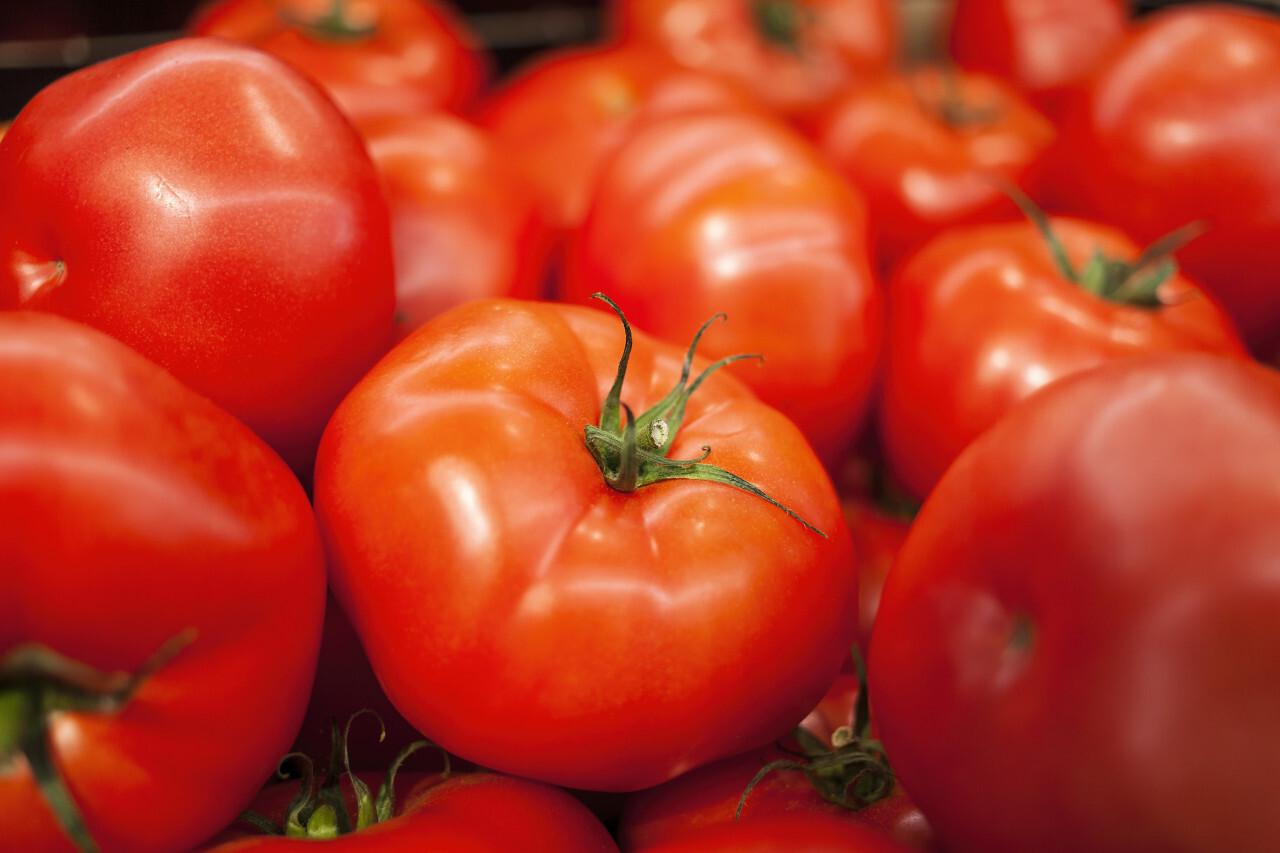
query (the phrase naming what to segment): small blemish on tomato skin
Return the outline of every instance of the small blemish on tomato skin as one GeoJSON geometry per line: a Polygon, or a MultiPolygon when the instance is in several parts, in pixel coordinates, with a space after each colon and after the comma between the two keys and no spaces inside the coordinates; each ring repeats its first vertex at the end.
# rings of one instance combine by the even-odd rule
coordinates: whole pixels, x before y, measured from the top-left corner
{"type": "Polygon", "coordinates": [[[12,267],[17,283],[17,300],[20,307],[29,305],[65,281],[66,277],[66,264],[61,259],[43,260],[30,258],[17,261],[12,267]]]}

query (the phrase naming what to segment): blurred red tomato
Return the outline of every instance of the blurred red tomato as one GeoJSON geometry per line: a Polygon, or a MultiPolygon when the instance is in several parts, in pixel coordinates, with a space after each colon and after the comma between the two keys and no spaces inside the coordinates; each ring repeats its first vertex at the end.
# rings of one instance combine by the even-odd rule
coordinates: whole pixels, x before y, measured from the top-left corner
{"type": "Polygon", "coordinates": [[[700,347],[711,358],[755,352],[764,358],[736,363],[726,368],[797,424],[829,468],[838,461],[863,424],[877,370],[882,322],[881,290],[871,267],[864,203],[858,194],[804,138],[781,122],[761,112],[708,110],[645,120],[602,167],[591,207],[581,229],[569,239],[559,298],[580,304],[598,289],[625,306],[635,326],[669,341],[688,341],[708,317],[722,311],[730,320],[700,347]]]}
{"type": "Polygon", "coordinates": [[[872,239],[880,268],[886,271],[905,253],[945,227],[1015,216],[1018,210],[1004,189],[1005,185],[1029,186],[1034,181],[1039,160],[1057,135],[1052,124],[1007,83],[987,75],[923,66],[901,74],[887,74],[866,85],[846,91],[817,116],[809,132],[816,144],[867,200],[872,239]]]}
{"type": "Polygon", "coordinates": [[[539,193],[545,218],[564,233],[579,226],[584,218],[600,163],[625,138],[638,114],[659,114],[716,106],[752,108],[756,101],[732,84],[688,70],[649,50],[634,47],[600,44],[548,50],[517,71],[484,99],[475,116],[478,123],[495,136],[507,156],[529,176],[539,193]]]}
{"type": "Polygon", "coordinates": [[[195,35],[219,36],[250,43],[301,69],[319,83],[351,118],[364,118],[389,114],[418,114],[438,108],[459,112],[470,106],[492,74],[492,60],[450,0],[207,0],[188,20],[187,31],[195,35]]]}
{"type": "Polygon", "coordinates": [[[356,122],[379,173],[390,209],[395,260],[396,302],[395,337],[398,341],[423,323],[447,309],[474,299],[501,296],[532,299],[541,296],[551,247],[551,233],[539,210],[533,189],[489,135],[466,120],[442,111],[414,116],[387,116],[356,122]]]}
{"type": "Polygon", "coordinates": [[[1124,288],[1153,281],[1154,268],[1122,277],[1090,277],[1086,272],[1107,272],[1089,261],[1099,255],[1130,264],[1138,258],[1140,250],[1116,229],[1083,220],[1053,218],[1049,225],[1073,266],[1073,278],[1064,274],[1042,232],[1030,221],[963,227],[943,232],[902,263],[889,286],[890,313],[879,416],[880,439],[890,471],[906,490],[922,500],[958,453],[1021,399],[1063,376],[1112,359],[1165,350],[1201,350],[1242,358],[1248,357],[1226,311],[1191,281],[1174,272],[1144,301],[1124,288]]]}
{"type": "Polygon", "coordinates": [[[1099,67],[1064,118],[1055,164],[1056,192],[1083,214],[1117,225],[1139,241],[1148,241],[1192,221],[1206,220],[1210,230],[1178,253],[1185,270],[1226,306],[1256,356],[1269,356],[1280,343],[1280,288],[1275,281],[1280,264],[1280,169],[1275,130],[1280,124],[1280,16],[1221,4],[1196,3],[1164,10],[1143,18],[1099,67]]]}
{"type": "Polygon", "coordinates": [[[1077,86],[1123,36],[1128,25],[1130,12],[1126,0],[954,0],[951,6],[947,38],[950,56],[962,68],[998,76],[1022,91],[1035,106],[1051,116],[1058,116],[1071,89],[1077,86]]]}
{"type": "Polygon", "coordinates": [[[687,67],[725,77],[747,88],[767,107],[798,121],[834,96],[884,70],[896,60],[899,40],[898,5],[894,0],[612,0],[606,5],[608,30],[624,40],[652,47],[687,67]]]}

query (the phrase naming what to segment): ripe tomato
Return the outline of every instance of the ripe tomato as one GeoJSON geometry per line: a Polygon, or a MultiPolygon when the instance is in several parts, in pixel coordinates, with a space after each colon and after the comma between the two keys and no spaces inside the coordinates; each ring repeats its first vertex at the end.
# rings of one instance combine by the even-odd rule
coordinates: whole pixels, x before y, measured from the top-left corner
{"type": "Polygon", "coordinates": [[[909,528],[910,520],[907,516],[890,512],[877,505],[875,501],[867,497],[849,495],[842,497],[841,503],[859,561],[859,594],[860,626],[858,643],[865,655],[884,583],[909,528]]]}
{"type": "Polygon", "coordinates": [[[394,297],[389,224],[376,172],[352,126],[311,83],[279,61],[253,48],[218,39],[180,39],[84,68],[49,85],[21,111],[0,148],[0,309],[32,308],[87,322],[134,347],[249,425],[305,477],[309,474],[322,428],[340,398],[389,345],[394,297]]]}
{"type": "Polygon", "coordinates": [[[958,0],[951,4],[946,36],[950,56],[960,67],[993,75],[1008,81],[1025,94],[1034,105],[1049,115],[1057,118],[1071,93],[1123,36],[1129,24],[1129,4],[1124,0],[958,0]]]}
{"type": "MultiPolygon", "coordinates": [[[[321,847],[315,847],[317,839],[256,835],[236,828],[225,835],[237,838],[205,848],[204,853],[240,853],[244,851],[278,852],[316,850],[328,853],[507,853],[513,849],[533,853],[617,853],[617,847],[604,826],[581,803],[561,789],[527,780],[484,771],[443,777],[439,774],[403,773],[396,780],[397,789],[403,791],[390,814],[369,825],[334,838],[324,838],[321,847]]],[[[283,826],[296,785],[284,783],[269,786],[249,808],[283,826]]],[[[376,774],[358,774],[371,792],[379,789],[376,774]]],[[[342,788],[349,808],[355,810],[356,802],[349,786],[342,788]]]]}
{"type": "Polygon", "coordinates": [[[923,66],[900,74],[887,74],[864,86],[848,90],[817,115],[809,132],[816,144],[867,200],[873,244],[881,270],[889,270],[903,254],[946,227],[1007,218],[1017,211],[1001,183],[1029,187],[1037,178],[1038,163],[1056,136],[1052,124],[1009,85],[992,76],[923,66]]]}
{"type": "Polygon", "coordinates": [[[508,296],[533,299],[541,295],[550,252],[551,232],[540,214],[533,189],[508,160],[493,138],[466,120],[444,112],[410,116],[388,116],[355,123],[379,172],[390,209],[395,260],[396,304],[395,337],[397,341],[430,318],[462,302],[485,297],[508,296]]]}
{"type": "Polygon", "coordinates": [[[508,157],[531,179],[539,194],[545,219],[563,233],[578,227],[586,214],[599,165],[624,138],[639,113],[672,112],[718,105],[747,109],[755,106],[755,100],[744,91],[717,78],[690,71],[649,49],[610,43],[559,48],[541,53],[487,95],[475,113],[476,122],[495,136],[508,157]]]}
{"type": "Polygon", "coordinates": [[[1280,664],[1280,489],[1280,374],[1253,362],[1201,353],[1160,353],[1112,361],[1055,382],[1019,404],[964,451],[923,504],[884,588],[867,664],[872,711],[891,763],[947,850],[957,853],[1021,851],[1231,851],[1280,849],[1280,815],[1271,806],[1279,749],[1280,685],[1273,676],[1280,664]]]}
{"type": "Polygon", "coordinates": [[[828,815],[786,814],[750,822],[716,825],[645,849],[645,853],[909,853],[913,850],[855,823],[828,815]]]}
{"type": "Polygon", "coordinates": [[[287,466],[242,424],[118,341],[71,320],[36,312],[0,312],[0,645],[0,848],[27,853],[66,853],[75,849],[66,829],[103,853],[168,853],[189,848],[233,818],[266,778],[297,732],[315,669],[324,604],[325,570],[318,531],[307,497],[287,466]]]}
{"type": "Polygon", "coordinates": [[[652,119],[641,124],[601,168],[588,218],[568,242],[558,296],[565,302],[583,302],[598,288],[624,304],[637,327],[668,341],[688,341],[707,317],[722,310],[731,320],[705,343],[704,351],[714,357],[744,352],[761,354],[763,361],[731,365],[729,370],[798,425],[825,463],[834,467],[863,424],[877,369],[882,326],[880,286],[870,265],[865,206],[860,196],[801,135],[763,113],[707,109],[652,119]]]}
{"type": "Polygon", "coordinates": [[[1235,320],[1255,355],[1268,356],[1280,343],[1280,287],[1275,286],[1275,272],[1280,263],[1280,204],[1280,166],[1273,129],[1280,118],[1280,19],[1273,14],[1201,2],[1146,15],[1098,68],[1063,122],[1054,180],[1076,210],[1114,224],[1145,242],[1194,220],[1206,220],[1210,229],[1178,254],[1187,272],[1221,300],[1235,320]]]}
{"type": "MultiPolygon", "coordinates": [[[[348,395],[326,431],[317,465],[315,502],[329,548],[331,580],[393,705],[434,743],[485,767],[576,788],[618,792],[654,785],[697,765],[759,745],[790,730],[819,699],[846,657],[857,627],[856,576],[848,535],[831,482],[794,424],[723,372],[711,374],[687,402],[683,422],[673,413],[664,450],[671,460],[689,460],[711,447],[707,461],[744,478],[827,534],[826,538],[758,495],[715,481],[656,482],[625,493],[608,483],[588,444],[607,400],[615,418],[620,410],[611,391],[624,341],[618,318],[587,307],[489,299],[461,306],[436,318],[400,344],[348,395]]],[[[681,351],[637,333],[621,398],[639,413],[680,383],[681,351]]]]}
{"type": "Polygon", "coordinates": [[[1076,283],[1102,270],[1091,259],[1100,255],[1133,264],[1140,250],[1115,229],[1085,220],[1054,217],[1048,226],[1066,253],[1073,270],[1066,275],[1039,226],[1028,221],[964,227],[945,231],[904,262],[889,285],[890,318],[878,416],[881,443],[889,469],[903,488],[922,499],[962,449],[1018,401],[1058,378],[1107,360],[1155,351],[1201,350],[1244,358],[1248,357],[1227,313],[1192,281],[1174,272],[1148,298],[1126,297],[1122,288],[1155,281],[1155,269],[1132,273],[1123,281],[1076,283]]]}
{"type": "Polygon", "coordinates": [[[612,0],[606,6],[606,30],[620,38],[661,52],[684,66],[733,80],[755,94],[767,108],[800,121],[834,96],[889,68],[898,56],[898,5],[892,0],[612,0]]]}
{"type": "Polygon", "coordinates": [[[492,73],[492,60],[453,4],[445,0],[207,0],[192,16],[185,29],[193,35],[225,37],[255,45],[305,72],[322,86],[349,116],[361,119],[391,114],[421,114],[438,108],[461,113],[472,105],[492,73]]]}

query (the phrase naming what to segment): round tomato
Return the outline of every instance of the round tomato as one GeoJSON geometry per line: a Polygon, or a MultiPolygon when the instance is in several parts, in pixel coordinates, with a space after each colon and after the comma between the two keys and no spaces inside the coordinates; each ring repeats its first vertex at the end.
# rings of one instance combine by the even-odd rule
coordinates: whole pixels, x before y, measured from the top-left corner
{"type": "Polygon", "coordinates": [[[329,549],[332,583],[391,702],[434,743],[485,767],[576,788],[620,792],[654,785],[698,765],[760,745],[789,731],[821,697],[846,658],[857,627],[857,578],[849,539],[832,483],[795,425],[723,371],[710,374],[689,397],[686,353],[639,334],[620,373],[625,331],[618,318],[585,306],[487,299],[442,314],[402,342],[350,393],[329,424],[317,464],[315,503],[329,549]],[[745,488],[743,478],[796,515],[745,488]],[[624,410],[640,423],[629,440],[624,410]],[[663,475],[706,475],[707,479],[661,479],[663,475]]]}
{"type": "Polygon", "coordinates": [[[731,84],[683,68],[655,52],[638,47],[610,43],[567,47],[542,52],[487,95],[475,113],[477,123],[494,135],[507,157],[535,184],[546,221],[563,233],[578,227],[584,219],[600,164],[625,138],[638,115],[681,111],[719,105],[745,109],[756,107],[754,99],[731,84]]]}
{"type": "Polygon", "coordinates": [[[567,246],[558,297],[567,302],[584,302],[598,288],[626,306],[635,326],[670,342],[688,341],[707,317],[723,311],[731,320],[706,340],[702,350],[714,358],[739,353],[758,353],[762,359],[727,368],[798,425],[825,463],[834,468],[863,425],[877,371],[882,327],[882,301],[867,242],[867,221],[864,200],[804,138],[787,126],[759,112],[708,109],[645,120],[602,166],[588,216],[567,246]]]}
{"type": "Polygon", "coordinates": [[[238,421],[123,344],[87,326],[39,312],[2,312],[0,316],[0,700],[0,849],[30,853],[165,853],[188,849],[232,819],[260,786],[297,732],[316,665],[325,597],[325,567],[315,518],[299,482],[273,452],[238,421]]]}
{"type": "Polygon", "coordinates": [[[279,57],[317,81],[351,118],[425,113],[438,108],[461,113],[474,102],[492,74],[491,59],[454,5],[446,0],[207,0],[192,16],[185,29],[193,35],[217,36],[249,43],[279,57]]]}
{"type": "Polygon", "coordinates": [[[179,39],[84,68],[55,82],[31,99],[0,145],[0,309],[31,308],[82,320],[125,342],[249,425],[306,478],[324,425],[342,396],[389,346],[394,298],[390,228],[377,174],[356,132],[325,96],[297,72],[262,51],[220,39],[179,39]]]}
{"type": "Polygon", "coordinates": [[[663,53],[684,66],[726,78],[747,88],[768,108],[799,121],[834,96],[889,68],[897,58],[899,38],[898,9],[894,0],[612,0],[606,6],[606,29],[622,40],[639,44],[663,53]]]}
{"type": "Polygon", "coordinates": [[[1271,806],[1280,750],[1280,681],[1280,524],[1280,374],[1253,362],[1201,353],[1161,353],[1116,360],[1056,381],[1017,405],[959,455],[922,506],[885,584],[868,658],[869,695],[879,735],[897,774],[947,850],[962,853],[1195,851],[1209,853],[1280,849],[1280,813],[1271,806]]]}
{"type": "Polygon", "coordinates": [[[1052,124],[1007,83],[989,75],[925,66],[897,74],[887,74],[866,85],[846,91],[817,115],[809,132],[820,149],[866,199],[873,244],[881,270],[889,270],[904,253],[948,226],[1007,218],[1017,212],[1003,185],[1028,186],[1037,180],[1038,163],[1056,136],[1052,124]]]}
{"type": "Polygon", "coordinates": [[[356,122],[381,177],[391,214],[396,296],[395,337],[397,341],[435,315],[464,302],[485,297],[507,296],[532,299],[541,296],[551,247],[551,233],[539,210],[534,190],[508,159],[494,138],[467,121],[444,111],[413,116],[389,116],[356,122]]]}
{"type": "Polygon", "coordinates": [[[1214,299],[1173,269],[1171,260],[1143,263],[1138,248],[1115,229],[1083,220],[1056,217],[1046,224],[1053,243],[1036,223],[1023,221],[957,228],[942,233],[901,264],[889,286],[890,315],[878,418],[881,443],[890,472],[909,493],[922,499],[961,450],[1019,400],[1058,378],[1108,360],[1154,351],[1197,350],[1248,358],[1231,320],[1214,299]]]}
{"type": "Polygon", "coordinates": [[[1072,208],[1125,229],[1137,240],[1148,241],[1192,221],[1206,221],[1209,230],[1178,254],[1186,270],[1227,307],[1255,355],[1269,355],[1280,343],[1280,290],[1275,281],[1280,262],[1280,204],[1280,166],[1273,129],[1280,120],[1280,18],[1272,14],[1219,4],[1199,3],[1167,9],[1143,18],[1101,63],[1063,120],[1054,180],[1072,208]]]}
{"type": "Polygon", "coordinates": [[[644,853],[912,853],[913,849],[881,836],[869,829],[831,815],[783,814],[756,821],[722,824],[691,832],[687,835],[645,849],[644,853]]]}
{"type": "Polygon", "coordinates": [[[946,34],[949,55],[960,67],[1001,77],[1027,95],[1031,102],[1051,116],[1057,117],[1070,94],[1123,36],[1129,24],[1129,3],[1124,0],[956,0],[951,5],[946,34]]]}

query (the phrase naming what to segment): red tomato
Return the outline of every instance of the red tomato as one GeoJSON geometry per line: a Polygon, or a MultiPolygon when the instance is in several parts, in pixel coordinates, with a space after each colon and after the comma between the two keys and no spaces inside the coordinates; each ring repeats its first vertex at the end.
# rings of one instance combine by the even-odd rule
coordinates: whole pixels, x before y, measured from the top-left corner
{"type": "Polygon", "coordinates": [[[308,475],[323,425],[343,395],[389,345],[394,296],[389,225],[377,175],[359,138],[346,120],[313,85],[274,58],[248,47],[216,39],[181,39],[87,67],[49,85],[24,108],[0,147],[0,309],[33,308],[82,320],[124,341],[248,424],[304,476],[308,475]]]}
{"type": "MultiPolygon", "coordinates": [[[[471,302],[436,318],[400,344],[350,393],[328,427],[317,465],[315,503],[329,547],[331,580],[393,705],[434,743],[485,767],[576,788],[624,792],[659,783],[697,765],[759,745],[789,731],[819,699],[846,657],[857,626],[856,578],[848,535],[831,482],[795,426],[722,371],[709,376],[688,401],[682,427],[674,414],[663,449],[672,461],[692,459],[711,447],[707,461],[746,479],[828,535],[826,539],[772,503],[722,481],[657,482],[626,493],[608,484],[583,432],[600,419],[616,374],[624,337],[618,319],[587,307],[509,300],[471,302]]],[[[638,414],[657,402],[680,381],[683,352],[638,333],[621,398],[638,414]]]]}
{"type": "Polygon", "coordinates": [[[864,203],[854,189],[800,135],[764,114],[711,109],[645,121],[602,167],[588,218],[567,246],[559,298],[567,302],[583,302],[598,289],[626,306],[635,326],[670,342],[688,341],[706,318],[721,310],[730,321],[702,346],[711,357],[758,352],[764,359],[729,367],[763,399],[796,422],[825,463],[833,467],[862,427],[876,374],[882,326],[880,288],[871,268],[864,203]]]}
{"type": "MultiPolygon", "coordinates": [[[[804,747],[790,735],[776,743],[694,769],[660,785],[626,795],[615,833],[623,853],[640,853],[711,827],[739,823],[752,824],[790,815],[823,816],[860,824],[913,850],[934,850],[928,823],[899,788],[883,798],[854,809],[854,801],[847,798],[838,802],[828,799],[805,773],[793,767],[779,767],[760,777],[762,769],[775,762],[794,763],[804,747]]],[[[855,725],[855,706],[858,690],[857,675],[842,672],[816,709],[800,724],[828,753],[834,730],[855,725]]],[[[839,773],[832,786],[851,781],[856,770],[853,766],[825,771],[839,773]]]]}
{"type": "Polygon", "coordinates": [[[827,815],[787,814],[751,822],[717,825],[646,849],[644,853],[910,853],[911,849],[849,821],[827,815]]]}
{"type": "Polygon", "coordinates": [[[951,4],[947,36],[950,57],[961,67],[1003,78],[1025,93],[1031,102],[1051,116],[1058,116],[1070,94],[1123,36],[1129,24],[1129,4],[1124,0],[958,0],[951,4]]]}
{"type": "Polygon", "coordinates": [[[991,76],[922,66],[900,74],[888,74],[867,85],[847,91],[817,116],[809,132],[819,147],[867,200],[873,245],[881,270],[890,269],[903,254],[946,227],[1008,218],[1017,212],[1003,185],[1029,186],[1035,180],[1039,161],[1056,136],[1052,124],[1005,82],[991,76]]]}
{"type": "MultiPolygon", "coordinates": [[[[317,845],[316,839],[255,835],[205,848],[207,853],[239,853],[243,851],[317,851],[324,853],[500,853],[517,850],[533,853],[616,853],[617,847],[606,829],[587,808],[563,790],[537,782],[491,773],[464,773],[444,779],[438,774],[400,774],[396,789],[406,791],[397,804],[393,816],[317,845]]],[[[288,813],[287,798],[296,791],[296,785],[271,785],[250,808],[279,822],[288,813]]],[[[361,774],[365,783],[374,791],[380,783],[375,777],[361,774]]]]}
{"type": "Polygon", "coordinates": [[[1280,737],[1274,722],[1280,717],[1280,567],[1280,374],[1255,363],[1200,353],[1162,353],[1113,361],[1054,383],[1021,403],[966,449],[925,501],[884,588],[868,661],[872,710],[893,767],[949,851],[995,853],[1018,851],[1255,851],[1280,849],[1280,814],[1272,806],[1280,737]]]}
{"type": "Polygon", "coordinates": [[[897,57],[899,35],[897,3],[892,0],[611,0],[606,5],[606,28],[622,39],[656,49],[682,65],[729,79],[753,92],[766,107],[800,121],[832,97],[890,67],[897,57]]]}
{"type": "Polygon", "coordinates": [[[350,117],[362,119],[391,114],[419,114],[439,108],[460,113],[472,104],[492,74],[492,61],[454,5],[446,0],[207,0],[192,16],[185,27],[190,34],[225,37],[252,44],[299,68],[319,83],[350,117]]]}
{"type": "Polygon", "coordinates": [[[883,510],[872,499],[850,496],[841,499],[844,513],[858,557],[860,626],[858,643],[863,652],[867,649],[884,582],[910,526],[910,518],[883,510]]]}
{"type": "MultiPolygon", "coordinates": [[[[1151,304],[1125,302],[1122,292],[1107,298],[1065,276],[1042,232],[1029,220],[945,231],[902,264],[889,286],[890,318],[878,416],[881,441],[888,466],[901,486],[922,499],[961,450],[1020,400],[1051,381],[1104,361],[1154,351],[1201,350],[1247,358],[1233,324],[1222,308],[1191,281],[1175,273],[1161,283],[1151,304]]],[[[1135,245],[1113,228],[1082,220],[1055,217],[1048,225],[1067,253],[1076,278],[1083,278],[1095,253],[1120,261],[1135,262],[1140,253],[1135,245]]],[[[1129,276],[1129,283],[1138,284],[1154,270],[1129,276]]]]}
{"type": "Polygon", "coordinates": [[[242,424],[118,341],[79,323],[36,312],[0,313],[0,640],[0,848],[27,853],[66,853],[77,849],[64,831],[79,819],[102,853],[164,853],[187,849],[233,818],[267,777],[298,728],[315,668],[324,603],[325,571],[318,532],[306,495],[287,467],[242,424]],[[70,799],[57,818],[48,798],[60,790],[70,799]]]}
{"type": "Polygon", "coordinates": [[[476,114],[476,121],[495,136],[507,155],[531,180],[537,188],[546,220],[564,233],[579,226],[586,214],[598,166],[627,135],[638,114],[677,112],[713,106],[748,109],[756,106],[753,98],[733,85],[707,75],[689,71],[653,51],[626,45],[596,44],[547,50],[509,77],[483,101],[476,114]]]}
{"type": "Polygon", "coordinates": [[[1280,159],[1276,155],[1274,128],[1280,120],[1280,20],[1272,14],[1200,2],[1147,15],[1098,68],[1075,107],[1064,119],[1056,168],[1059,191],[1075,197],[1080,212],[1116,224],[1144,242],[1193,221],[1205,220],[1210,230],[1178,254],[1186,270],[1224,303],[1256,355],[1266,355],[1280,345],[1280,287],[1276,287],[1276,271],[1280,266],[1280,204],[1280,159]]]}
{"type": "Polygon", "coordinates": [[[541,295],[549,257],[551,234],[538,209],[535,193],[490,135],[465,120],[443,112],[413,116],[392,116],[356,122],[381,177],[390,208],[395,256],[397,341],[432,317],[463,302],[486,297],[507,296],[533,299],[541,295]]]}

